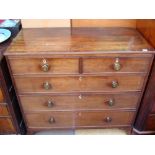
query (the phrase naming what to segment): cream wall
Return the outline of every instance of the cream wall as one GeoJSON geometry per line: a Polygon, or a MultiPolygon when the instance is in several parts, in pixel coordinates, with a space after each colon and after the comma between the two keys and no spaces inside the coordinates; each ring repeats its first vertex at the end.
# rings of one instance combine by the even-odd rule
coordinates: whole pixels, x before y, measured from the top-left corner
{"type": "Polygon", "coordinates": [[[29,28],[44,27],[70,27],[70,19],[23,19],[21,20],[23,28],[29,28]]]}
{"type": "Polygon", "coordinates": [[[23,27],[24,28],[28,28],[45,27],[71,27],[69,26],[76,27],[129,27],[136,28],[136,20],[131,19],[133,20],[128,19],[124,20],[125,19],[117,19],[113,20],[105,19],[71,19],[73,20],[67,19],[23,19],[21,20],[23,27]]]}

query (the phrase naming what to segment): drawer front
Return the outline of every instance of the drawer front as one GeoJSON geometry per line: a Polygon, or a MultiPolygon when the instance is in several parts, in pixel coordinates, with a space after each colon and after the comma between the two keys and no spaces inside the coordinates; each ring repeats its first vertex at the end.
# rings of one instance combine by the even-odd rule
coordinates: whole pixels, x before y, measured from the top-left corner
{"type": "Polygon", "coordinates": [[[21,58],[23,59],[17,58],[19,59],[11,59],[9,60],[13,74],[25,74],[23,73],[33,74],[52,73],[59,74],[59,73],[63,74],[70,73],[78,73],[78,68],[79,70],[78,64],[79,66],[79,60],[74,58],[51,58],[47,59],[35,58],[29,58],[31,59],[25,58],[21,58]]]}
{"type": "Polygon", "coordinates": [[[4,102],[4,98],[1,87],[0,89],[0,103],[4,102]]]}
{"type": "Polygon", "coordinates": [[[70,92],[89,91],[93,92],[100,91],[108,91],[112,92],[123,91],[132,91],[141,90],[144,80],[144,76],[135,76],[132,75],[128,76],[114,76],[94,77],[81,77],[83,78],[77,77],[51,77],[53,78],[47,77],[16,77],[15,80],[17,87],[19,93],[30,92],[70,92]],[[116,86],[115,87],[115,88],[112,87],[116,86]]]}
{"type": "Polygon", "coordinates": [[[154,102],[151,110],[151,113],[155,113],[155,104],[154,102]]]}
{"type": "Polygon", "coordinates": [[[93,58],[83,59],[83,72],[86,73],[95,73],[112,72],[147,72],[147,71],[149,67],[150,61],[151,63],[151,58],[136,58],[132,57],[134,58],[93,58]]]}
{"type": "Polygon", "coordinates": [[[139,96],[139,94],[135,94],[137,93],[133,94],[118,94],[116,95],[112,94],[106,95],[106,94],[86,95],[82,94],[76,95],[60,95],[58,96],[54,95],[46,96],[48,95],[36,96],[20,96],[21,103],[23,108],[25,112],[38,111],[45,111],[64,110],[68,110],[79,109],[83,110],[92,109],[90,110],[99,109],[106,109],[125,108],[136,108],[138,102],[139,96]]]}
{"type": "Polygon", "coordinates": [[[0,118],[0,134],[9,133],[15,133],[15,129],[10,118],[0,118]]]}
{"type": "Polygon", "coordinates": [[[73,113],[71,112],[45,112],[47,113],[33,114],[29,114],[25,115],[27,120],[28,126],[30,128],[65,128],[72,127],[73,125],[73,113]]]}
{"type": "Polygon", "coordinates": [[[4,105],[0,104],[0,116],[8,116],[9,115],[8,110],[6,106],[7,105],[4,105]]]}
{"type": "Polygon", "coordinates": [[[152,115],[149,115],[146,121],[146,130],[150,130],[154,131],[155,129],[155,114],[150,114],[152,115]]]}
{"type": "Polygon", "coordinates": [[[77,127],[84,126],[93,126],[91,127],[100,126],[106,126],[104,127],[113,126],[127,126],[131,125],[133,120],[134,112],[112,111],[107,111],[99,112],[101,111],[98,111],[94,112],[77,112],[76,115],[76,125],[77,127]]]}

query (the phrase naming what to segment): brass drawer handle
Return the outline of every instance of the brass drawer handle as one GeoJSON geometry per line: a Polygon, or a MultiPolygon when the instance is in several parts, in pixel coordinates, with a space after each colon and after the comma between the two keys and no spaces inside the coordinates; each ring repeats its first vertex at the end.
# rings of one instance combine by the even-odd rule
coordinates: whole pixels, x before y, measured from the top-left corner
{"type": "Polygon", "coordinates": [[[117,88],[119,86],[118,81],[112,81],[111,85],[112,87],[113,88],[117,88]]]}
{"type": "Polygon", "coordinates": [[[82,81],[82,77],[80,75],[79,80],[80,81],[82,81]]]}
{"type": "Polygon", "coordinates": [[[121,65],[119,59],[120,58],[116,58],[115,62],[113,67],[115,71],[119,71],[121,69],[121,65]]]}
{"type": "Polygon", "coordinates": [[[41,66],[42,71],[46,72],[49,71],[49,66],[46,59],[43,59],[41,66]]]}
{"type": "Polygon", "coordinates": [[[48,82],[44,82],[43,84],[43,88],[46,90],[48,90],[52,88],[52,85],[48,82]]]}
{"type": "Polygon", "coordinates": [[[109,99],[108,104],[109,106],[113,106],[115,103],[114,99],[109,99]]]}
{"type": "Polygon", "coordinates": [[[49,119],[49,123],[52,124],[56,122],[54,117],[52,117],[49,119]]]}
{"type": "Polygon", "coordinates": [[[79,95],[78,98],[81,99],[82,99],[82,95],[79,95]]]}
{"type": "Polygon", "coordinates": [[[110,117],[106,117],[105,120],[105,122],[109,123],[112,122],[112,118],[110,117]]]}
{"type": "Polygon", "coordinates": [[[48,108],[52,108],[54,105],[54,103],[50,100],[48,100],[47,103],[48,108]]]}

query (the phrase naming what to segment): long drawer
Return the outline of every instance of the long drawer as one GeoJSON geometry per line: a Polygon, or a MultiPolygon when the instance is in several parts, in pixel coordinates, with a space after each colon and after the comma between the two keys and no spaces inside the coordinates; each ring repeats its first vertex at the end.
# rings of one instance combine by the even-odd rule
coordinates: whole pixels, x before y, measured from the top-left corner
{"type": "Polygon", "coordinates": [[[85,94],[81,94],[73,95],[75,94],[67,95],[41,95],[35,96],[37,95],[25,96],[21,95],[20,97],[21,103],[25,113],[29,112],[38,111],[42,111],[67,110],[71,110],[75,109],[82,110],[86,110],[91,109],[89,110],[102,109],[114,109],[118,108],[135,109],[137,105],[139,97],[139,93],[131,93],[125,94],[127,93],[123,94],[91,94],[87,95],[85,94]]]}
{"type": "MultiPolygon", "coordinates": [[[[49,73],[58,74],[63,74],[70,73],[68,74],[75,73],[79,73],[79,59],[77,58],[26,58],[10,58],[10,63],[12,70],[13,74],[40,74],[45,72],[49,73]]],[[[84,57],[81,64],[83,69],[83,73],[93,73],[114,72],[147,72],[147,70],[149,66],[151,57],[118,57],[114,56],[116,57],[102,57],[104,58],[98,57],[86,58],[84,57]],[[121,67],[117,68],[119,64],[120,66],[121,67]],[[116,69],[115,67],[116,64],[116,69]]]]}
{"type": "Polygon", "coordinates": [[[127,126],[131,125],[133,119],[134,113],[135,112],[119,111],[97,111],[93,112],[52,112],[40,113],[26,114],[26,118],[28,123],[28,127],[31,128],[62,128],[81,127],[95,127],[122,126],[127,126]]]}
{"type": "Polygon", "coordinates": [[[101,76],[103,77],[98,76],[94,76],[74,77],[23,77],[19,76],[15,78],[16,85],[19,93],[34,92],[43,92],[41,93],[50,92],[80,92],[78,91],[87,92],[93,92],[108,91],[112,92],[125,91],[140,91],[142,88],[144,80],[144,76],[133,75],[123,76],[118,76],[114,75],[116,76],[101,76]]]}

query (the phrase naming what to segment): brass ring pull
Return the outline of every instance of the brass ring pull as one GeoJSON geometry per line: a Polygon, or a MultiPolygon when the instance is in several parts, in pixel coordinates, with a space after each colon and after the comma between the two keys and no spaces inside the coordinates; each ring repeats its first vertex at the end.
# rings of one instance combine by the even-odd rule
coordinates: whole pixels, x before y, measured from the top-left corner
{"type": "Polygon", "coordinates": [[[49,120],[50,125],[51,124],[55,123],[55,118],[53,117],[52,116],[49,120]]]}
{"type": "Polygon", "coordinates": [[[114,99],[109,99],[108,104],[109,106],[113,106],[115,103],[114,99]]]}
{"type": "Polygon", "coordinates": [[[105,120],[105,122],[109,123],[112,122],[112,118],[110,117],[106,117],[105,120]]]}
{"type": "Polygon", "coordinates": [[[111,85],[113,89],[114,88],[117,88],[119,85],[117,81],[112,81],[111,85]]]}
{"type": "Polygon", "coordinates": [[[48,82],[44,82],[43,84],[43,88],[46,90],[48,90],[52,88],[52,85],[48,82]]]}
{"type": "Polygon", "coordinates": [[[49,71],[49,66],[46,59],[43,59],[41,67],[42,71],[46,72],[49,71]]]}
{"type": "Polygon", "coordinates": [[[48,100],[47,103],[48,108],[52,108],[54,105],[54,103],[50,100],[48,100]]]}
{"type": "Polygon", "coordinates": [[[119,58],[116,58],[114,65],[115,66],[113,66],[115,71],[119,71],[121,68],[121,66],[119,58]]]}

